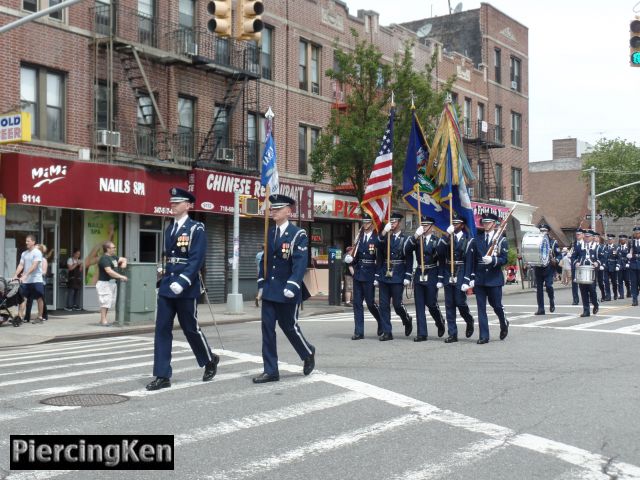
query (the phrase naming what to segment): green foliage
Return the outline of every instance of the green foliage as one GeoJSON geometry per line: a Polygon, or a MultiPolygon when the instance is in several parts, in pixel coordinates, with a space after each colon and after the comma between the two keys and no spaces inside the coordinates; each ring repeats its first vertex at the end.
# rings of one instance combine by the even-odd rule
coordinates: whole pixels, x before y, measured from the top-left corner
{"type": "MultiPolygon", "coordinates": [[[[601,139],[596,145],[593,151],[585,156],[584,170],[593,166],[599,169],[596,173],[596,194],[636,181],[640,181],[640,148],[633,143],[618,139],[613,140],[601,139]]],[[[604,212],[617,218],[634,216],[640,214],[640,187],[632,186],[602,196],[597,198],[598,210],[604,212]]],[[[590,172],[583,172],[584,178],[589,181],[590,172]]]]}
{"type": "Polygon", "coordinates": [[[513,265],[518,265],[517,251],[515,247],[510,247],[508,250],[508,257],[506,266],[513,265]]]}

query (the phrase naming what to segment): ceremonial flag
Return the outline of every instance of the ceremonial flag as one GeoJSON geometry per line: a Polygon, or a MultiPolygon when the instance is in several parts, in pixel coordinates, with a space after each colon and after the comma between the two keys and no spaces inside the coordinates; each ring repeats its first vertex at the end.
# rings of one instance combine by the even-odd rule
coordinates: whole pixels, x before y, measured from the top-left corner
{"type": "Polygon", "coordinates": [[[412,210],[424,216],[434,217],[436,228],[445,231],[449,224],[449,214],[440,204],[440,189],[431,178],[426,176],[426,168],[429,157],[429,149],[422,129],[413,108],[411,130],[407,150],[405,165],[403,172],[403,199],[412,210]],[[421,201],[418,208],[418,197],[421,201]]]}
{"type": "Polygon", "coordinates": [[[392,107],[389,117],[388,123],[382,139],[379,151],[374,163],[371,174],[367,182],[362,203],[362,209],[368,213],[372,218],[378,230],[380,230],[382,225],[387,219],[392,186],[393,144],[393,132],[395,111],[392,107]]]}
{"type": "Polygon", "coordinates": [[[271,120],[267,120],[266,125],[266,132],[265,145],[262,157],[261,184],[263,186],[269,185],[270,189],[270,194],[279,194],[279,180],[278,171],[277,171],[275,142],[273,138],[271,124],[271,120]]]}

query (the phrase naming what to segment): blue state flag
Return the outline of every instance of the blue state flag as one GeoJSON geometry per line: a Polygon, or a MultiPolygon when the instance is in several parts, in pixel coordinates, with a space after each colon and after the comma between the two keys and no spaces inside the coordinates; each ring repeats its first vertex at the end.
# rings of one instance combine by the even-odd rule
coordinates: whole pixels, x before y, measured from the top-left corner
{"type": "Polygon", "coordinates": [[[268,184],[270,188],[270,194],[279,194],[279,179],[276,160],[277,160],[276,153],[275,142],[270,128],[268,127],[262,159],[261,178],[261,185],[266,187],[268,184]]]}
{"type": "Polygon", "coordinates": [[[458,217],[463,218],[468,229],[472,236],[476,236],[476,228],[474,214],[463,173],[462,169],[458,169],[459,173],[457,180],[453,178],[453,163],[451,150],[451,146],[448,145],[446,154],[447,162],[446,169],[447,167],[446,177],[447,181],[442,187],[441,194],[443,205],[449,204],[453,209],[454,212],[458,217]],[[450,198],[450,202],[445,201],[450,198]]]}

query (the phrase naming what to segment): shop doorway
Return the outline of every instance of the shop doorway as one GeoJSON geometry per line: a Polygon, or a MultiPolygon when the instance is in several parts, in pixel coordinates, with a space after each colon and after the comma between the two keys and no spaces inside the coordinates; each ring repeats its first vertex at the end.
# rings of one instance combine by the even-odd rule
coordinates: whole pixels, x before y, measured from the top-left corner
{"type": "Polygon", "coordinates": [[[45,256],[48,262],[48,269],[44,276],[45,286],[45,300],[48,310],[55,310],[57,307],[57,296],[58,282],[57,282],[59,258],[58,244],[59,238],[59,230],[58,232],[59,218],[58,211],[46,212],[45,214],[47,218],[43,218],[42,226],[41,243],[47,246],[47,252],[45,256]]]}

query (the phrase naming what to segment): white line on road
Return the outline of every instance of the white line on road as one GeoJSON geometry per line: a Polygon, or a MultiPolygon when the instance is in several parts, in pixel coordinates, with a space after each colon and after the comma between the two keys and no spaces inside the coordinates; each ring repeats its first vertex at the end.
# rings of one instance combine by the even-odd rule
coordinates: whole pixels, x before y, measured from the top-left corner
{"type": "Polygon", "coordinates": [[[563,316],[552,318],[542,320],[534,322],[528,323],[527,325],[531,327],[532,326],[542,326],[550,324],[555,323],[561,322],[569,320],[573,320],[577,318],[575,315],[566,315],[568,316],[563,316]]]}
{"type": "MultiPolygon", "coordinates": [[[[147,345],[149,341],[141,342],[142,339],[138,337],[134,338],[130,337],[111,337],[94,342],[83,342],[72,347],[52,348],[43,349],[42,345],[38,345],[39,350],[32,350],[33,345],[24,348],[26,349],[17,353],[14,349],[13,353],[7,354],[0,354],[0,361],[9,361],[14,358],[19,359],[23,359],[27,354],[29,358],[37,358],[49,356],[54,356],[64,351],[69,352],[74,351],[74,353],[85,351],[92,351],[101,350],[101,348],[95,348],[106,345],[110,345],[104,349],[117,348],[126,344],[138,343],[147,345]]],[[[70,342],[55,345],[69,345],[70,342]]]]}
{"type": "Polygon", "coordinates": [[[627,319],[627,317],[621,316],[611,316],[606,318],[593,321],[587,323],[583,323],[579,325],[572,326],[572,329],[577,330],[589,329],[589,328],[606,324],[613,323],[627,319]]]}

